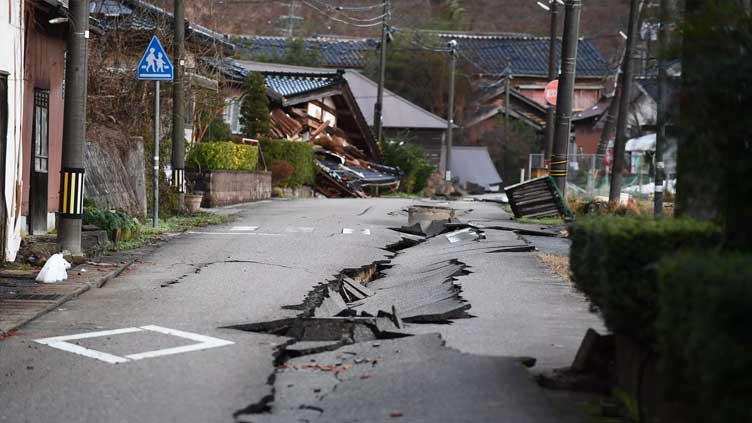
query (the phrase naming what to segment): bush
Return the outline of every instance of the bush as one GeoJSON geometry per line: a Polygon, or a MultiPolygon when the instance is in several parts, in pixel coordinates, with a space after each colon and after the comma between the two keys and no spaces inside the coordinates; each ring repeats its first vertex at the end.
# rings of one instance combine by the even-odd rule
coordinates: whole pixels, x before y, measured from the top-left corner
{"type": "Polygon", "coordinates": [[[435,168],[427,159],[425,153],[421,147],[417,145],[408,143],[391,142],[387,141],[380,144],[385,165],[399,168],[403,173],[400,185],[400,191],[407,193],[418,193],[424,190],[429,178],[433,173],[435,168]]]}
{"type": "Polygon", "coordinates": [[[274,187],[277,187],[285,185],[293,174],[295,169],[290,163],[285,160],[274,160],[271,165],[272,179],[272,183],[274,187]]]}
{"type": "Polygon", "coordinates": [[[273,163],[278,160],[287,162],[293,167],[294,171],[283,184],[284,187],[297,187],[303,185],[309,185],[314,183],[316,170],[314,162],[314,157],[313,148],[311,144],[303,142],[285,141],[279,140],[261,140],[261,149],[265,162],[273,166],[273,163]]]}
{"type": "Polygon", "coordinates": [[[109,239],[116,243],[118,242],[130,240],[138,236],[139,228],[138,222],[126,213],[118,210],[103,210],[95,207],[85,208],[83,219],[83,224],[90,225],[94,225],[107,232],[109,239]]]}
{"type": "Polygon", "coordinates": [[[256,169],[258,158],[258,148],[254,146],[233,143],[231,142],[203,142],[193,145],[190,149],[186,163],[189,168],[200,170],[238,170],[251,171],[256,169]]]}
{"type": "Polygon", "coordinates": [[[752,275],[752,254],[727,254],[689,253],[663,260],[659,267],[660,310],[657,323],[657,330],[661,369],[667,383],[667,394],[695,408],[690,414],[696,422],[752,422],[752,380],[749,376],[752,372],[752,275]]]}
{"type": "Polygon", "coordinates": [[[654,345],[654,327],[657,314],[657,263],[664,257],[683,249],[713,248],[720,240],[720,229],[712,224],[686,219],[669,219],[657,220],[633,217],[600,217],[581,219],[570,228],[572,242],[570,264],[575,284],[601,311],[607,327],[614,332],[629,336],[634,340],[648,346],[654,345]]]}

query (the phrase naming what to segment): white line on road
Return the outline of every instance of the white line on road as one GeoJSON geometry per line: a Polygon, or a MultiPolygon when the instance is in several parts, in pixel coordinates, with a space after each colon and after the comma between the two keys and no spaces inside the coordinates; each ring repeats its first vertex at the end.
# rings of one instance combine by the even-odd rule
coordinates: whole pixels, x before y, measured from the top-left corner
{"type": "Polygon", "coordinates": [[[353,229],[347,228],[343,228],[342,230],[342,234],[351,234],[355,231],[353,229]]]}
{"type": "Polygon", "coordinates": [[[370,229],[364,229],[360,232],[364,235],[371,235],[371,233],[370,229]]]}
{"type": "Polygon", "coordinates": [[[250,232],[255,231],[260,227],[258,226],[233,226],[231,229],[231,231],[241,231],[250,232]]]}
{"type": "Polygon", "coordinates": [[[201,350],[220,347],[234,344],[233,342],[198,334],[152,325],[136,327],[63,336],[39,339],[35,342],[65,351],[102,361],[111,364],[120,364],[130,361],[201,350]],[[87,348],[67,342],[76,340],[140,332],[145,330],[197,341],[197,344],[133,354],[123,357],[87,348]]]}
{"type": "Polygon", "coordinates": [[[268,233],[248,232],[205,232],[191,231],[187,231],[186,234],[201,235],[224,235],[241,236],[245,235],[254,236],[286,236],[283,234],[272,234],[268,233]]]}
{"type": "Polygon", "coordinates": [[[311,227],[287,227],[284,232],[292,233],[296,233],[300,232],[305,233],[311,233],[313,232],[315,228],[311,227]]]}
{"type": "MultiPolygon", "coordinates": [[[[342,234],[352,234],[356,231],[354,229],[348,228],[343,228],[342,230],[342,234]]],[[[371,233],[370,229],[363,229],[359,231],[362,235],[371,235],[371,233]]]]}

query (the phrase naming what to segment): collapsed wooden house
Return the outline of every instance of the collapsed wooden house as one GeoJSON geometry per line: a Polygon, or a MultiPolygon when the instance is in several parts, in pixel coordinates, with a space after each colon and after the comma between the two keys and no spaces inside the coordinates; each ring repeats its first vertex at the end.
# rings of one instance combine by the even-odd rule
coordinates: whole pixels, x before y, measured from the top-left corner
{"type": "MultiPolygon", "coordinates": [[[[323,73],[273,72],[262,72],[270,101],[271,133],[273,137],[291,142],[311,142],[314,146],[318,171],[314,190],[328,197],[366,197],[396,190],[400,186],[400,170],[379,164],[381,157],[377,143],[341,71],[323,73]]],[[[239,126],[241,95],[237,86],[226,100],[227,108],[225,118],[232,129],[237,130],[239,126]]],[[[215,65],[228,80],[237,85],[247,77],[248,71],[228,61],[215,65]]]]}

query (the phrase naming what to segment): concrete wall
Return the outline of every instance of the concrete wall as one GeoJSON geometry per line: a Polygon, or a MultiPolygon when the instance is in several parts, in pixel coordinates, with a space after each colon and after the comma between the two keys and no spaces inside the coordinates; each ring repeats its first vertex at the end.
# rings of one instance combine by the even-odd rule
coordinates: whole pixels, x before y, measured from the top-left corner
{"type": "Polygon", "coordinates": [[[270,199],[272,191],[271,178],[271,172],[257,171],[256,172],[215,170],[200,173],[196,172],[190,172],[186,175],[189,181],[195,181],[194,191],[204,191],[203,207],[216,207],[261,200],[270,199]]]}
{"type": "Polygon", "coordinates": [[[21,240],[20,234],[22,223],[20,217],[22,178],[21,123],[23,95],[23,0],[0,0],[0,37],[3,54],[0,54],[0,72],[7,76],[8,86],[8,120],[7,141],[3,169],[5,184],[3,188],[3,197],[0,201],[4,201],[7,212],[4,217],[0,215],[0,222],[4,229],[2,259],[10,261],[14,260],[21,240]]]}

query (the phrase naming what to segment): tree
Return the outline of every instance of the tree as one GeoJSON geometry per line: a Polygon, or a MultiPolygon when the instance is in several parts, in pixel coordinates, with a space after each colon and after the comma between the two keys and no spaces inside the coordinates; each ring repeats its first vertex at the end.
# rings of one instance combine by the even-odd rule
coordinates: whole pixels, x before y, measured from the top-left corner
{"type": "Polygon", "coordinates": [[[241,102],[240,116],[239,120],[242,130],[244,136],[250,138],[266,135],[270,129],[270,121],[269,100],[266,93],[266,87],[265,80],[262,74],[254,72],[248,75],[245,82],[244,91],[241,102]]]}
{"type": "Polygon", "coordinates": [[[686,15],[683,34],[682,89],[680,100],[680,136],[678,154],[677,212],[702,219],[716,219],[724,225],[727,245],[734,248],[752,249],[752,226],[748,223],[752,212],[752,128],[747,117],[752,109],[752,86],[749,82],[749,76],[752,72],[752,21],[746,1],[735,2],[716,0],[692,0],[686,2],[686,15]]]}

